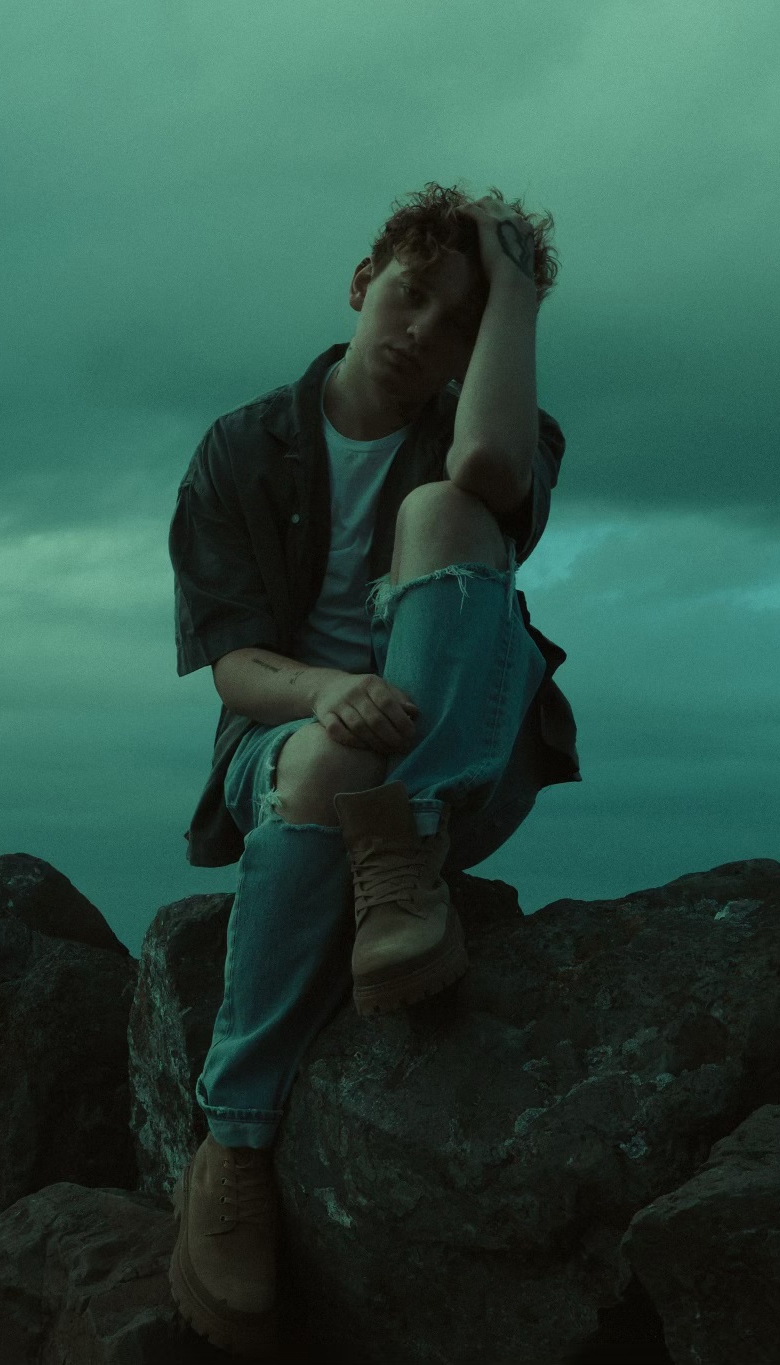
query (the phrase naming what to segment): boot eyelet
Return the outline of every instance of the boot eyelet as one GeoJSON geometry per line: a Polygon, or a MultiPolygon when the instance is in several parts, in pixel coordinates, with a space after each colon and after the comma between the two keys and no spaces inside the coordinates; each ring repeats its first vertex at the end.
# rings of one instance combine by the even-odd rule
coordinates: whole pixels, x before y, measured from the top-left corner
{"type": "Polygon", "coordinates": [[[220,1221],[227,1221],[227,1219],[225,1215],[221,1215],[220,1217],[220,1221]]]}
{"type": "Polygon", "coordinates": [[[224,1185],[225,1185],[228,1183],[227,1179],[223,1177],[220,1182],[224,1185]]]}
{"type": "Polygon", "coordinates": [[[219,1202],[227,1202],[226,1198],[225,1196],[221,1196],[219,1202]]]}

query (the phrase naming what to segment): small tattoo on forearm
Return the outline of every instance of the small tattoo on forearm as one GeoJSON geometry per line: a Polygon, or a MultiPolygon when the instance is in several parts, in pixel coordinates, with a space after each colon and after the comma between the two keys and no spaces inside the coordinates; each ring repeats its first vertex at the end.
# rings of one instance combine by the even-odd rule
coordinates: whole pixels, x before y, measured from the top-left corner
{"type": "Polygon", "coordinates": [[[497,228],[500,244],[504,252],[528,279],[533,279],[533,239],[530,235],[526,236],[522,235],[515,224],[507,221],[500,222],[497,228]]]}
{"type": "MultiPolygon", "coordinates": [[[[265,659],[253,659],[252,663],[258,663],[262,669],[268,669],[270,673],[283,673],[285,669],[281,669],[277,663],[266,663],[265,659]]],[[[296,669],[295,673],[291,673],[289,679],[291,687],[298,679],[302,673],[306,673],[306,669],[296,669]]]]}
{"type": "MultiPolygon", "coordinates": [[[[279,673],[283,671],[279,666],[275,666],[262,659],[254,658],[251,660],[259,666],[275,673],[279,673]]],[[[291,673],[288,680],[291,685],[296,682],[299,677],[307,670],[304,668],[291,673]]]]}

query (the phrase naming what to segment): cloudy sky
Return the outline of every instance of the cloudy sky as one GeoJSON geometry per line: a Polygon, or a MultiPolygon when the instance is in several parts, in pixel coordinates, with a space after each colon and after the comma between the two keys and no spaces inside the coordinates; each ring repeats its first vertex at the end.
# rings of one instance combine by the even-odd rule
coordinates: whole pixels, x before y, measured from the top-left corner
{"type": "Polygon", "coordinates": [[[5,295],[0,526],[2,778],[0,852],[30,852],[53,863],[89,897],[135,954],[158,907],[195,891],[234,890],[236,868],[191,869],[182,836],[207,775],[219,704],[209,669],[177,678],[167,532],[178,484],[199,438],[217,416],[302,373],[319,352],[354,333],[347,283],[397,198],[432,181],[462,185],[476,200],[494,184],[534,212],[552,212],[561,271],[538,321],[538,399],[561,423],[568,443],[546,535],[519,574],[534,624],[569,653],[556,678],[576,712],[583,782],[546,788],[522,828],[477,873],[512,883],[526,912],[562,897],[612,897],[736,859],[780,856],[778,679],[780,675],[777,405],[779,15],[772,0],[712,5],[711,0],[554,0],[542,7],[495,0],[488,12],[469,1],[264,5],[255,0],[45,0],[29,6],[3,0],[0,82],[5,295]]]}

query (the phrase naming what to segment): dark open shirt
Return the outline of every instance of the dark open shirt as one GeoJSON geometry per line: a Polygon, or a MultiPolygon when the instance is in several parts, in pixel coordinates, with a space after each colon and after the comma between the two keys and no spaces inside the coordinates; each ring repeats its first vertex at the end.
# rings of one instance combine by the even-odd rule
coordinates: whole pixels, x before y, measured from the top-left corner
{"type": "MultiPolygon", "coordinates": [[[[320,408],[322,383],[327,369],[346,353],[348,343],[338,343],[317,357],[298,381],[281,386],[216,420],[202,439],[182,480],[170,529],[169,548],[175,576],[175,626],[178,675],[186,675],[241,647],[260,647],[294,658],[291,638],[313,609],[322,588],[331,540],[329,468],[320,408]]],[[[452,442],[458,388],[450,385],[431,398],[396,453],[380,493],[367,574],[367,584],[390,571],[397,513],[403,498],[419,485],[448,478],[443,464],[452,442]]],[[[567,654],[531,625],[524,594],[517,593],[526,628],[545,658],[548,669],[523,724],[536,736],[536,787],[581,780],[573,713],[552,676],[567,654]]],[[[186,834],[190,864],[218,867],[239,860],[244,840],[224,803],[223,780],[237,745],[255,722],[222,706],[216,731],[211,772],[186,834]]],[[[528,558],[545,528],[565,446],[562,430],[551,416],[539,408],[539,443],[533,459],[533,484],[527,500],[500,528],[515,540],[518,565],[528,558]]]]}

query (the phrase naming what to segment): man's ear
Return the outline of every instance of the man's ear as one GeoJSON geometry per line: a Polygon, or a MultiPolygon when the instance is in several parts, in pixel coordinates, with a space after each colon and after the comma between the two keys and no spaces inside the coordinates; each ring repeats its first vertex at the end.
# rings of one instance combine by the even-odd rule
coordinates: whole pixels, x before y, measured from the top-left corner
{"type": "Polygon", "coordinates": [[[365,282],[361,281],[357,284],[355,282],[355,277],[364,270],[365,266],[371,264],[371,256],[366,256],[358,265],[353,273],[353,278],[350,284],[350,306],[356,311],[360,312],[362,308],[362,304],[367,289],[371,283],[372,277],[368,278],[365,282]]]}

